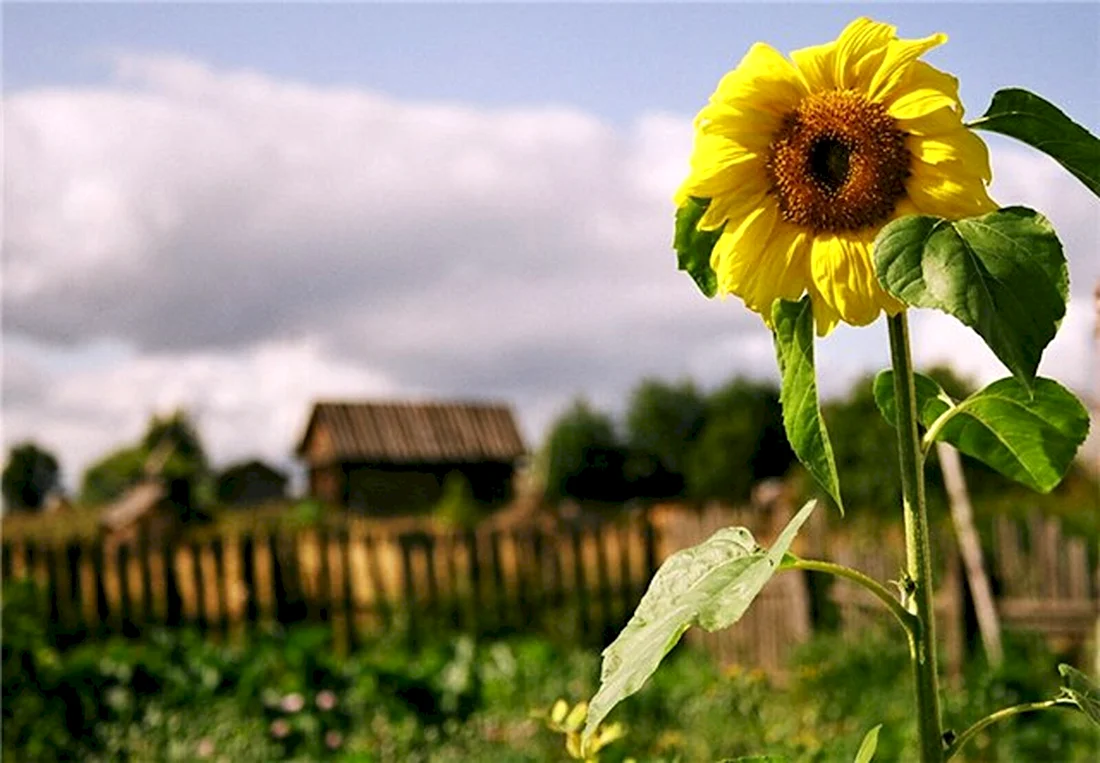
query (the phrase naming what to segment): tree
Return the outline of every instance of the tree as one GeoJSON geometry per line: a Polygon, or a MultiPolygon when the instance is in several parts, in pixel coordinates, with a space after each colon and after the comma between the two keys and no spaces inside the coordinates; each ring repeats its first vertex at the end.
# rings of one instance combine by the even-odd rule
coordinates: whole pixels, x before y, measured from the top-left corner
{"type": "Polygon", "coordinates": [[[547,499],[556,502],[567,496],[578,500],[617,501],[626,498],[623,476],[624,452],[615,434],[613,423],[607,415],[593,410],[584,399],[579,399],[553,424],[544,449],[544,455],[547,499]]]}
{"type": "Polygon", "coordinates": [[[91,504],[106,503],[117,499],[130,487],[145,477],[155,474],[172,484],[174,495],[193,494],[197,488],[204,487],[209,477],[209,469],[204,449],[193,425],[185,411],[178,410],[166,417],[155,416],[151,419],[141,440],[135,445],[118,449],[87,469],[83,479],[81,497],[84,502],[91,504]]]}
{"type": "Polygon", "coordinates": [[[851,514],[869,510],[894,518],[896,507],[901,505],[899,460],[893,426],[884,419],[875,402],[873,392],[873,376],[865,376],[855,382],[846,398],[826,403],[822,407],[841,480],[840,487],[846,510],[851,514]]]}
{"type": "Polygon", "coordinates": [[[141,447],[125,447],[112,452],[86,469],[83,477],[81,489],[81,501],[86,504],[93,505],[108,503],[117,499],[130,487],[140,481],[145,474],[145,468],[148,457],[147,451],[141,447]]]}
{"type": "Polygon", "coordinates": [[[691,381],[683,381],[675,385],[652,379],[641,381],[632,393],[626,415],[626,436],[629,453],[625,467],[626,477],[631,484],[635,495],[656,498],[665,498],[683,495],[685,484],[684,474],[691,449],[704,424],[707,410],[706,401],[691,381]]]}
{"type": "Polygon", "coordinates": [[[685,472],[688,495],[698,500],[719,500],[731,503],[742,503],[749,498],[753,484],[760,480],[784,475],[795,460],[784,433],[778,389],[772,384],[736,379],[708,396],[705,422],[688,456],[685,472]]]}
{"type": "Polygon", "coordinates": [[[60,481],[60,470],[58,461],[53,455],[31,442],[25,442],[12,448],[2,476],[2,491],[6,506],[11,510],[23,510],[36,511],[42,508],[49,493],[58,488],[60,481]]]}

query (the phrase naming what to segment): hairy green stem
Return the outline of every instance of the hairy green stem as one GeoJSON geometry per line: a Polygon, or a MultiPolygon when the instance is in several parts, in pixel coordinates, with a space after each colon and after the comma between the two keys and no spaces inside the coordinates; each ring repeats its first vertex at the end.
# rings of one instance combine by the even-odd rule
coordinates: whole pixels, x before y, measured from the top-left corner
{"type": "Polygon", "coordinates": [[[942,763],[944,752],[938,685],[931,565],[931,550],[924,494],[923,459],[918,433],[915,389],[906,312],[902,311],[888,321],[897,415],[896,423],[903,497],[903,511],[906,543],[907,607],[916,620],[909,632],[909,642],[917,699],[921,763],[942,763]]]}
{"type": "Polygon", "coordinates": [[[944,760],[949,760],[956,755],[967,742],[988,726],[992,724],[1019,714],[1046,709],[1061,705],[1073,706],[1071,702],[1058,699],[1021,704],[996,711],[976,722],[960,734],[947,749],[944,760]]]}
{"type": "Polygon", "coordinates": [[[830,574],[853,582],[861,586],[881,601],[894,616],[908,634],[914,626],[915,620],[914,616],[902,606],[887,588],[872,578],[857,570],[838,564],[815,560],[799,559],[793,562],[785,563],[781,569],[797,569],[830,574]]]}

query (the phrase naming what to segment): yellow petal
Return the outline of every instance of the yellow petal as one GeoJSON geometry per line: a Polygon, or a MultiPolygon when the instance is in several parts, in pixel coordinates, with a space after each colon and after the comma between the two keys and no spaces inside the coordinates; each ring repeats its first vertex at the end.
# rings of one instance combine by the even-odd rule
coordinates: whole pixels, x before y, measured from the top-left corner
{"type": "Polygon", "coordinates": [[[711,105],[736,104],[747,100],[754,109],[769,111],[779,116],[789,113],[808,92],[794,66],[772,47],[763,43],[756,43],[749,50],[735,69],[723,77],[711,99],[711,105]]]}
{"type": "Polygon", "coordinates": [[[764,198],[768,190],[766,176],[761,168],[761,171],[743,173],[743,182],[738,185],[736,193],[729,193],[714,197],[696,227],[701,230],[716,230],[729,220],[733,220],[735,226],[755,208],[764,203],[764,198]]]}
{"type": "Polygon", "coordinates": [[[873,321],[882,309],[885,295],[875,278],[871,256],[871,241],[866,234],[821,234],[814,239],[811,257],[811,277],[823,301],[846,322],[855,325],[865,325],[873,321]]]}
{"type": "Polygon", "coordinates": [[[840,315],[825,299],[811,279],[809,288],[817,335],[821,337],[827,336],[834,329],[841,319],[840,315]]]}
{"type": "Polygon", "coordinates": [[[695,127],[698,132],[710,135],[721,136],[740,144],[750,151],[765,152],[782,124],[783,117],[771,111],[754,108],[749,101],[739,101],[735,103],[720,103],[707,105],[696,118],[695,127]]]}
{"type": "Polygon", "coordinates": [[[913,157],[928,164],[935,165],[956,161],[966,167],[969,174],[978,176],[988,184],[992,178],[988,150],[984,142],[976,135],[965,127],[951,132],[929,137],[911,135],[906,140],[906,146],[913,157]]]}
{"type": "Polygon", "coordinates": [[[875,101],[888,102],[892,97],[892,91],[904,81],[912,64],[927,51],[946,42],[948,36],[938,33],[919,40],[894,40],[888,47],[881,64],[875,72],[867,92],[869,97],[875,101]]]}
{"type": "Polygon", "coordinates": [[[746,275],[742,283],[740,294],[749,308],[763,315],[766,322],[770,324],[771,307],[776,299],[795,300],[801,297],[808,285],[809,275],[808,259],[811,233],[795,226],[778,222],[773,230],[771,238],[763,248],[755,266],[746,275]]]}
{"type": "Polygon", "coordinates": [[[837,49],[836,41],[792,51],[791,57],[810,92],[816,92],[836,89],[835,74],[835,61],[837,49]]]}
{"type": "Polygon", "coordinates": [[[691,171],[674,196],[677,207],[690,196],[701,198],[711,198],[735,190],[740,177],[739,166],[759,160],[759,155],[746,149],[743,145],[719,136],[697,133],[691,160],[691,171]]]}
{"type": "Polygon", "coordinates": [[[837,46],[833,61],[833,80],[837,88],[866,90],[869,86],[874,72],[882,62],[889,44],[896,37],[896,27],[864,18],[858,18],[848,25],[837,40],[837,46]]]}
{"type": "Polygon", "coordinates": [[[743,296],[749,279],[764,253],[778,216],[778,206],[771,198],[763,198],[738,220],[732,218],[712,251],[711,266],[717,277],[719,291],[743,296]]]}
{"type": "Polygon", "coordinates": [[[952,162],[934,165],[918,160],[912,162],[911,175],[906,184],[907,196],[923,214],[934,215],[950,219],[957,219],[983,214],[997,208],[995,202],[989,197],[985,184],[977,174],[970,174],[967,167],[959,163],[952,162]]]}
{"type": "Polygon", "coordinates": [[[891,116],[899,120],[914,120],[945,108],[956,112],[960,120],[962,115],[962,108],[958,95],[958,79],[922,61],[915,61],[909,67],[903,82],[892,91],[889,102],[884,101],[891,116]]]}

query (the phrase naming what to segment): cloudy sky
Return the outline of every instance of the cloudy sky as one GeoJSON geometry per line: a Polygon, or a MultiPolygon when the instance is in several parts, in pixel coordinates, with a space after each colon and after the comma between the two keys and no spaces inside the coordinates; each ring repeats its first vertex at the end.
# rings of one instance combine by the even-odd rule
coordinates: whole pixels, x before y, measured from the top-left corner
{"type": "MultiPolygon", "coordinates": [[[[959,76],[968,113],[979,115],[997,87],[1025,86],[1055,101],[1094,133],[1100,126],[1100,5],[603,5],[23,4],[3,3],[5,177],[3,243],[3,445],[32,438],[59,454],[70,486],[90,461],[138,436],[150,414],[182,405],[193,411],[215,463],[256,455],[287,465],[312,401],[318,398],[500,398],[514,404],[530,444],[537,445],[548,422],[578,393],[613,410],[642,376],[691,377],[710,387],[738,373],[769,379],[775,374],[769,333],[737,300],[707,302],[674,266],[670,195],[686,170],[692,115],[754,40],[766,40],[784,52],[831,39],[857,14],[895,23],[906,38],[946,31],[952,39],[927,59],[959,76]]],[[[1100,276],[1100,206],[1052,162],[1007,141],[991,139],[997,201],[1035,207],[1053,219],[1070,256],[1072,307],[1042,371],[1085,393],[1091,382],[1091,291],[1100,276]]],[[[982,381],[1006,375],[997,361],[969,331],[936,314],[918,314],[913,328],[919,362],[948,361],[982,381]]],[[[855,376],[887,365],[885,325],[839,330],[818,348],[824,393],[840,394],[855,376]]]]}

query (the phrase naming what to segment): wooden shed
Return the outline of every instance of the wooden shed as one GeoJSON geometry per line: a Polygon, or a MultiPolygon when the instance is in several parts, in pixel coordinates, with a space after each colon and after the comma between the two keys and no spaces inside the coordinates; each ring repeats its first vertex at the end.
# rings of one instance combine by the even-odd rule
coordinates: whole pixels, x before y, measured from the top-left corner
{"type": "Polygon", "coordinates": [[[129,488],[118,500],[104,508],[100,516],[100,528],[106,541],[110,544],[133,543],[141,533],[155,543],[176,535],[181,525],[180,509],[171,499],[171,490],[160,478],[147,478],[129,488]]]}
{"type": "Polygon", "coordinates": [[[510,406],[497,403],[420,402],[322,402],[315,405],[297,451],[308,467],[310,495],[321,500],[374,514],[387,515],[423,511],[437,504],[447,475],[458,471],[468,482],[475,500],[490,505],[510,500],[516,464],[527,453],[510,406]]]}

